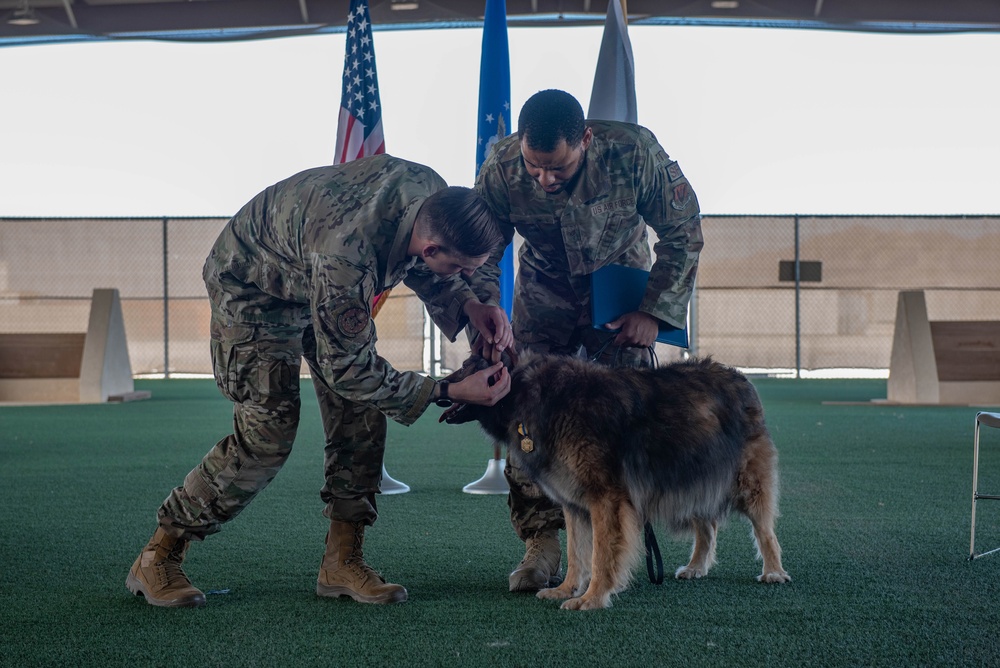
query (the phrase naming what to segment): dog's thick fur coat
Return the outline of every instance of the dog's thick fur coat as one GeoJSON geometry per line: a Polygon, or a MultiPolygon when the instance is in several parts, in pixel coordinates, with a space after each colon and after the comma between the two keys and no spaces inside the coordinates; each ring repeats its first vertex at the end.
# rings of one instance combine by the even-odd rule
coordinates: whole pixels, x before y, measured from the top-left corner
{"type": "MultiPolygon", "coordinates": [[[[763,560],[762,582],[779,583],[791,580],[781,565],[781,550],[774,531],[778,500],[777,452],[765,424],[761,403],[753,385],[738,371],[708,359],[674,363],[655,369],[614,368],[564,356],[525,354],[513,365],[511,392],[494,407],[463,405],[451,407],[441,418],[451,424],[478,420],[487,435],[507,446],[508,460],[528,474],[549,497],[564,507],[567,535],[567,571],[563,584],[537,593],[542,599],[564,599],[563,609],[609,608],[612,595],[623,590],[643,553],[642,530],[646,520],[678,532],[694,533],[694,544],[689,563],[675,571],[678,579],[701,578],[715,562],[717,528],[732,510],[745,515],[751,523],[758,553],[763,560]]],[[[487,365],[484,359],[474,356],[449,378],[456,381],[487,365]]]]}

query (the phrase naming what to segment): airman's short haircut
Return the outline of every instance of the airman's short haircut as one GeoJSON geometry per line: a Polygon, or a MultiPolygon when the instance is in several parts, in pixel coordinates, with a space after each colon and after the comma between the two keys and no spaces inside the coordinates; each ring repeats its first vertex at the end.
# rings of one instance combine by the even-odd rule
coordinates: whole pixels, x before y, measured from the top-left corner
{"type": "Polygon", "coordinates": [[[522,107],[518,119],[518,138],[525,141],[530,149],[547,153],[553,151],[562,139],[571,147],[575,147],[582,141],[585,130],[585,121],[582,105],[571,95],[561,90],[550,89],[537,92],[529,98],[522,107]]]}
{"type": "Polygon", "coordinates": [[[428,197],[421,207],[417,223],[426,227],[420,231],[441,244],[443,250],[470,258],[492,254],[505,240],[495,217],[483,198],[475,191],[467,187],[452,186],[436,192],[428,197]]]}

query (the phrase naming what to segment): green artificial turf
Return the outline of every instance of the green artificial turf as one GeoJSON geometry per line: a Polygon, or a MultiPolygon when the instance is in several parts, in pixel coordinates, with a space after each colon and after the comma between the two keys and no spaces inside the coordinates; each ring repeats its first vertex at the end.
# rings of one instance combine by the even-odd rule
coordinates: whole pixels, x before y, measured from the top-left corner
{"type": "MultiPolygon", "coordinates": [[[[230,408],[210,380],[136,381],[152,399],[119,405],[0,408],[0,663],[4,666],[768,666],[991,666],[1000,664],[1000,554],[968,563],[974,408],[855,405],[885,395],[884,380],[784,380],[759,378],[757,384],[780,455],[783,512],[777,530],[792,584],[760,585],[747,523],[736,517],[719,533],[718,564],[703,580],[651,585],[642,570],[608,611],[562,612],[555,603],[507,592],[507,575],[521,557],[522,547],[509,526],[505,497],[466,495],[460,488],[481,476],[493,451],[474,425],[439,426],[434,407],[412,428],[390,424],[386,469],[413,491],[379,498],[380,520],[366,535],[366,556],[378,570],[409,589],[410,601],[400,606],[367,606],[313,595],[327,521],[321,516],[322,437],[314,398],[307,394],[296,447],[283,471],[243,514],[210,539],[192,546],[185,567],[195,584],[210,594],[206,608],[157,609],[128,593],[123,584],[130,565],[155,528],[155,508],[230,425],[230,408]]],[[[1000,433],[985,430],[980,490],[1000,492],[1000,433]]],[[[979,547],[1000,547],[1000,503],[979,504],[979,547]]],[[[666,569],[685,563],[690,544],[658,533],[666,569]]]]}

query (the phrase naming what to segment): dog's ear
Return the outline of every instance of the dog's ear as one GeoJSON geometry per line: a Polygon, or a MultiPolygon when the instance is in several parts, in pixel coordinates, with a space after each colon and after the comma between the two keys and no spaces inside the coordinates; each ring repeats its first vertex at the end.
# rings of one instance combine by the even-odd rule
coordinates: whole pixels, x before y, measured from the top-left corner
{"type": "Polygon", "coordinates": [[[442,379],[451,382],[458,382],[466,378],[485,367],[483,359],[477,355],[471,355],[461,364],[463,365],[442,379]]]}
{"type": "MultiPolygon", "coordinates": [[[[472,354],[463,362],[462,366],[443,378],[450,382],[459,382],[475,373],[491,366],[491,361],[477,354],[472,354]]],[[[501,354],[501,359],[505,366],[510,370],[517,364],[517,355],[513,348],[509,348],[501,354]]]]}
{"type": "Polygon", "coordinates": [[[509,371],[510,370],[517,366],[518,358],[518,354],[514,346],[512,346],[504,350],[501,354],[501,360],[509,371]]]}

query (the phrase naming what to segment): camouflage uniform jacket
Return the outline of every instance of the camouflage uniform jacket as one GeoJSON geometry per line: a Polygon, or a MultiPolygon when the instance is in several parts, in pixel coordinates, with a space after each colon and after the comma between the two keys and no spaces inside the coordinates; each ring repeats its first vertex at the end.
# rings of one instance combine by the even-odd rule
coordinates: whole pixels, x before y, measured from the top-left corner
{"type": "Polygon", "coordinates": [[[409,425],[428,407],[435,381],[415,372],[399,372],[375,352],[376,332],[372,317],[372,301],[379,293],[404,281],[426,302],[436,323],[453,338],[467,322],[460,305],[475,296],[460,276],[446,278],[420,273],[413,281],[407,280],[411,269],[424,263],[406,254],[416,216],[425,198],[447,185],[432,169],[383,154],[340,165],[308,169],[264,190],[241,209],[224,228],[205,263],[203,273],[214,310],[230,324],[286,326],[314,325],[317,359],[328,387],[350,400],[371,405],[398,422],[409,425]]]}
{"type": "MultiPolygon", "coordinates": [[[[515,231],[522,236],[513,317],[519,339],[529,341],[535,332],[566,343],[574,327],[590,323],[590,273],[612,263],[648,269],[651,259],[646,226],[651,227],[658,238],[653,248],[656,256],[640,310],[675,326],[683,326],[694,282],[702,240],[699,206],[694,192],[676,162],[671,160],[650,131],[638,125],[607,121],[587,121],[594,137],[585,154],[582,172],[571,191],[547,195],[523,165],[518,137],[513,134],[499,141],[479,172],[476,187],[496,214],[509,242],[515,231]]],[[[499,250],[470,280],[480,298],[499,299],[499,250]]]]}

